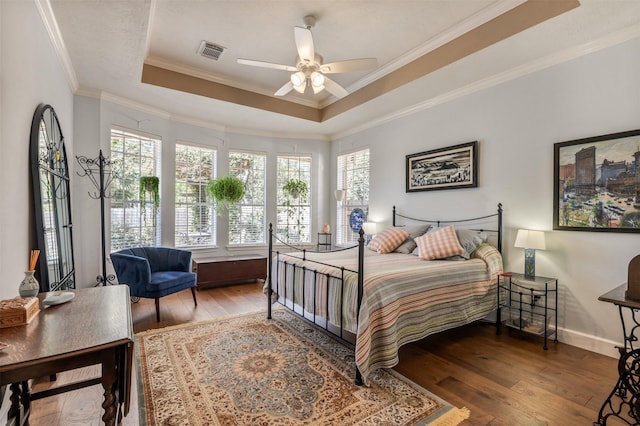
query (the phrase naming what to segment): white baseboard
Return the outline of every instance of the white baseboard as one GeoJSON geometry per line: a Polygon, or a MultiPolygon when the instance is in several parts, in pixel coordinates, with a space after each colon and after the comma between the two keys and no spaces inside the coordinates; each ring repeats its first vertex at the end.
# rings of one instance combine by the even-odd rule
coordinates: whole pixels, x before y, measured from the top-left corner
{"type": "Polygon", "coordinates": [[[572,330],[562,328],[558,328],[558,340],[563,343],[574,346],[597,353],[614,358],[619,358],[619,353],[616,346],[622,346],[622,343],[604,339],[572,330]]]}

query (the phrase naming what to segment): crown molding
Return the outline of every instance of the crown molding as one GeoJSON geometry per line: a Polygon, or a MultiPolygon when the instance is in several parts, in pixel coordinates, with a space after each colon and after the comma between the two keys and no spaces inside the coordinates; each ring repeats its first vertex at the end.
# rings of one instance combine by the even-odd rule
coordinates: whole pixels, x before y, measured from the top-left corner
{"type": "Polygon", "coordinates": [[[337,140],[363,131],[416,113],[433,107],[507,82],[544,69],[567,62],[572,60],[628,41],[640,37],[640,24],[628,27],[597,40],[556,53],[475,82],[443,94],[436,96],[414,105],[351,128],[349,130],[331,135],[331,140],[337,140]]]}
{"type": "MultiPolygon", "coordinates": [[[[274,98],[274,93],[256,85],[244,84],[238,84],[238,82],[233,80],[202,71],[196,68],[176,63],[162,58],[151,56],[147,56],[144,61],[145,64],[186,75],[240,89],[249,91],[274,98]]],[[[319,103],[307,98],[293,97],[289,96],[287,101],[318,109],[319,103]]]]}
{"type": "Polygon", "coordinates": [[[278,132],[270,132],[238,127],[231,127],[186,116],[174,114],[149,105],[133,101],[129,99],[106,92],[83,88],[76,90],[75,95],[91,98],[112,103],[127,108],[173,122],[185,124],[221,132],[244,135],[286,139],[305,140],[317,140],[329,142],[331,140],[329,136],[324,134],[292,133],[278,132]]]}
{"type": "MultiPolygon", "coordinates": [[[[392,72],[404,66],[434,50],[482,25],[516,7],[526,2],[528,0],[507,0],[509,1],[497,2],[469,17],[453,27],[411,50],[384,66],[365,76],[346,88],[351,93],[364,87],[392,72]]],[[[336,98],[330,98],[320,103],[320,107],[323,108],[337,100],[336,98]]]]}
{"type": "Polygon", "coordinates": [[[64,42],[49,0],[35,0],[36,7],[40,15],[56,54],[61,63],[66,78],[72,93],[76,92],[79,86],[76,74],[64,42]]]}

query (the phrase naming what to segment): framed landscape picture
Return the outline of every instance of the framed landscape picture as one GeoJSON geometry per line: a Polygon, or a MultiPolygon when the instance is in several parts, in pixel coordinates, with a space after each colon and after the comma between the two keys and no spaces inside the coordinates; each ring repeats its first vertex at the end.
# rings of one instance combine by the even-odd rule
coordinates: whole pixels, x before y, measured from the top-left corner
{"type": "Polygon", "coordinates": [[[557,230],[624,232],[640,232],[640,130],[629,131],[593,137],[554,144],[554,198],[553,227],[557,230]]]}
{"type": "Polygon", "coordinates": [[[464,188],[477,187],[478,166],[477,161],[478,156],[477,147],[477,140],[473,142],[427,151],[406,156],[406,192],[464,188]]]}

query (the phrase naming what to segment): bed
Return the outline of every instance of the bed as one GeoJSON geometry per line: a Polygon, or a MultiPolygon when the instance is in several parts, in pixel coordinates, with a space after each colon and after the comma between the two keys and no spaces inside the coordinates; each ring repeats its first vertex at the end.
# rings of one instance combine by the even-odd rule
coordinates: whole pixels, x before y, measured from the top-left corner
{"type": "Polygon", "coordinates": [[[269,227],[269,271],[265,289],[270,296],[267,316],[271,319],[271,302],[277,302],[320,327],[355,346],[356,383],[366,383],[368,375],[377,368],[391,368],[398,363],[398,351],[401,346],[435,333],[467,324],[484,318],[497,307],[497,278],[503,271],[501,251],[502,225],[502,207],[499,203],[496,213],[470,219],[444,220],[418,219],[398,213],[394,206],[392,225],[380,233],[367,246],[361,230],[358,246],[325,252],[296,249],[278,240],[269,227]],[[448,238],[451,246],[459,243],[453,255],[437,259],[452,249],[442,249],[442,238],[448,238]],[[387,245],[390,234],[396,240],[387,245]],[[461,246],[465,253],[458,252],[461,246]]]}

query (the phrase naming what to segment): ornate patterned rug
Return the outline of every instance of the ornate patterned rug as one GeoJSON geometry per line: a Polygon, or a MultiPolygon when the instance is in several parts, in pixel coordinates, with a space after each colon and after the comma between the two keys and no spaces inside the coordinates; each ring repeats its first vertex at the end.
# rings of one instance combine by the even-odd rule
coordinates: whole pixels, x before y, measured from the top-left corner
{"type": "Polygon", "coordinates": [[[354,352],[322,331],[283,309],[274,309],[272,320],[267,320],[264,312],[222,318],[140,333],[136,335],[136,356],[140,402],[140,421],[142,425],[396,425],[456,425],[469,416],[469,410],[454,407],[391,370],[379,370],[370,378],[371,384],[367,387],[354,385],[354,352]]]}

